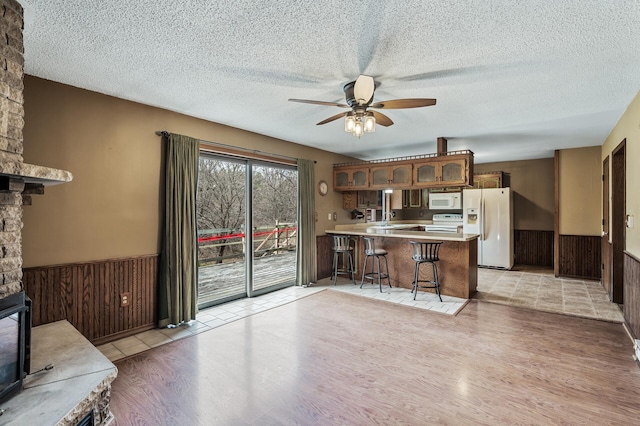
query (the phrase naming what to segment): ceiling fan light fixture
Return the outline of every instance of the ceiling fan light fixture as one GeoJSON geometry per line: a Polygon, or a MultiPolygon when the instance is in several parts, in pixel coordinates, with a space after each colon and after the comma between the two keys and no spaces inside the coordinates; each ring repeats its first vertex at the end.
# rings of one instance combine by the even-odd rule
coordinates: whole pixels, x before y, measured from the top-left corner
{"type": "Polygon", "coordinates": [[[370,133],[375,132],[375,127],[376,121],[374,115],[370,112],[369,111],[365,117],[364,126],[364,131],[370,133]]]}
{"type": "Polygon", "coordinates": [[[344,127],[345,132],[353,133],[355,129],[355,118],[353,112],[352,112],[348,114],[347,115],[345,119],[345,129],[344,127]]]}
{"type": "Polygon", "coordinates": [[[364,126],[362,121],[359,119],[357,120],[356,120],[354,128],[353,133],[354,136],[358,137],[362,136],[364,130],[364,126]]]}

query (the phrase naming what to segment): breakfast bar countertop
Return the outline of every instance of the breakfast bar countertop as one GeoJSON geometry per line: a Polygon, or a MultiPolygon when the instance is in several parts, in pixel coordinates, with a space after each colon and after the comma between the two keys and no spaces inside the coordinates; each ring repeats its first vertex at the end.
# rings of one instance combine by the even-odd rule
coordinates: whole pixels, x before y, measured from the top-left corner
{"type": "Polygon", "coordinates": [[[394,223],[384,226],[378,223],[370,223],[366,224],[346,225],[336,225],[335,229],[331,230],[324,230],[328,234],[356,235],[361,236],[379,236],[420,240],[460,241],[459,242],[471,241],[478,238],[477,234],[452,233],[440,232],[428,232],[417,230],[411,230],[422,225],[421,223],[394,223]]]}
{"type": "MultiPolygon", "coordinates": [[[[440,292],[444,295],[468,299],[476,293],[477,281],[477,245],[478,235],[448,232],[424,232],[425,221],[394,221],[387,224],[377,222],[337,225],[335,229],[324,231],[329,235],[342,235],[374,237],[376,241],[376,247],[383,248],[387,251],[388,269],[393,286],[411,289],[414,276],[415,261],[413,259],[413,247],[408,243],[412,241],[425,242],[442,242],[438,265],[438,276],[440,283],[440,292]]],[[[364,243],[358,237],[355,252],[356,259],[364,255],[364,243]]],[[[361,271],[357,270],[355,275],[361,280],[361,271]]]]}

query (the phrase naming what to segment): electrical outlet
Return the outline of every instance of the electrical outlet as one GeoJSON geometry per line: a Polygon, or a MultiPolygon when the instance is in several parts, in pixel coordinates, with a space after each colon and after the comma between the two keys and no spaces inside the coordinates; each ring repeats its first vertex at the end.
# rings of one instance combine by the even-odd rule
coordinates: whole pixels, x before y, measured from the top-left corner
{"type": "Polygon", "coordinates": [[[337,221],[337,212],[333,212],[333,221],[337,221]]]}
{"type": "Polygon", "coordinates": [[[129,305],[130,301],[130,292],[120,293],[120,305],[121,307],[125,307],[129,305]]]}

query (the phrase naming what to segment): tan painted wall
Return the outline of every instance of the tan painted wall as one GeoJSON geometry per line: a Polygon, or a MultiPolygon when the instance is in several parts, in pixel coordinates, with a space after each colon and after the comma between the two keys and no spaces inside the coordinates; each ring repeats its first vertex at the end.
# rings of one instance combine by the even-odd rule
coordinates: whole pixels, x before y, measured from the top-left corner
{"type": "MultiPolygon", "coordinates": [[[[626,138],[626,214],[633,215],[636,222],[640,219],[640,192],[637,185],[640,180],[640,91],[632,101],[629,106],[610,133],[601,148],[601,164],[608,155],[610,159],[609,163],[611,168],[612,160],[612,151],[626,138]]],[[[637,257],[640,257],[640,224],[636,223],[633,228],[626,228],[626,250],[637,257]]]]}
{"type": "MultiPolygon", "coordinates": [[[[25,75],[25,99],[24,162],[68,170],[74,174],[72,183],[48,187],[43,195],[33,197],[33,205],[24,208],[23,251],[24,267],[30,267],[158,253],[161,211],[161,138],[153,133],[158,130],[165,130],[211,141],[283,155],[316,160],[316,182],[322,179],[332,183],[332,164],[352,160],[346,157],[214,123],[25,75]]],[[[338,223],[348,221],[348,212],[342,209],[342,195],[331,191],[326,197],[316,196],[316,207],[318,212],[317,233],[322,234],[336,223],[327,221],[327,213],[338,212],[338,223]]]]}
{"type": "Polygon", "coordinates": [[[514,193],[514,229],[523,230],[538,230],[553,231],[554,227],[554,161],[552,157],[543,159],[489,163],[478,164],[474,165],[474,172],[479,173],[493,171],[502,171],[508,174],[510,185],[514,193]]]}
{"type": "Polygon", "coordinates": [[[601,215],[602,169],[600,153],[602,149],[598,146],[582,148],[559,150],[559,234],[564,235],[574,235],[601,236],[601,215]]]}

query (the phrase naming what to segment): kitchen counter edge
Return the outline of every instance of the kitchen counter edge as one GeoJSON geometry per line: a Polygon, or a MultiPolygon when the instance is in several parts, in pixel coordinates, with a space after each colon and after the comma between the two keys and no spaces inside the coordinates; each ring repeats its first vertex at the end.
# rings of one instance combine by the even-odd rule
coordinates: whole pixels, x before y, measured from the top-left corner
{"type": "Polygon", "coordinates": [[[398,238],[403,238],[415,240],[429,240],[452,241],[457,241],[462,242],[471,241],[476,239],[480,236],[476,234],[460,234],[432,232],[418,231],[410,231],[399,229],[395,229],[355,228],[341,228],[342,229],[325,230],[325,233],[330,234],[366,236],[374,236],[398,238]]]}

